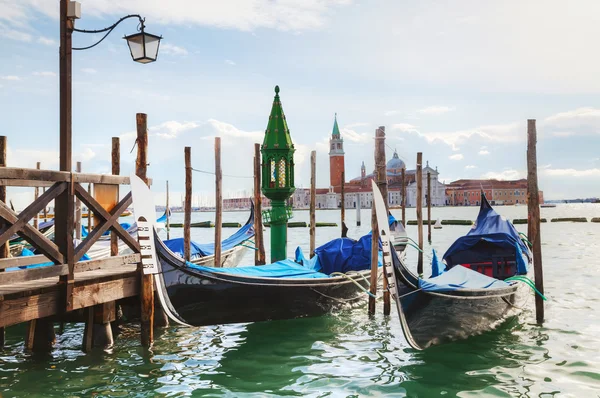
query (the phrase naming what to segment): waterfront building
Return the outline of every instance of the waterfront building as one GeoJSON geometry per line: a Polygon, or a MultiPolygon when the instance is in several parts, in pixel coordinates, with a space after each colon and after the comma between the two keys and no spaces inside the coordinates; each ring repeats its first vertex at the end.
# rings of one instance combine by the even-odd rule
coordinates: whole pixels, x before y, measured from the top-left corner
{"type": "MultiPolygon", "coordinates": [[[[448,184],[446,189],[446,193],[449,205],[454,206],[476,206],[480,205],[480,196],[482,189],[486,197],[492,205],[513,205],[526,204],[527,186],[527,179],[511,180],[501,180],[489,179],[485,180],[469,179],[461,179],[448,184]]],[[[539,190],[540,203],[544,203],[543,196],[543,192],[539,190]]]]}

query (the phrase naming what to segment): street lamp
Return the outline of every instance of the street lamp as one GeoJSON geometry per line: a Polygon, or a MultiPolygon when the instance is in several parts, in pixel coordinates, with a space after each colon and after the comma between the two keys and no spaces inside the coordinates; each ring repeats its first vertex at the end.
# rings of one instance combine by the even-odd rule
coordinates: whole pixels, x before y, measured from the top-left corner
{"type": "MultiPolygon", "coordinates": [[[[138,18],[138,33],[125,37],[128,43],[133,60],[142,63],[147,63],[156,61],[161,37],[145,33],[144,19],[138,15],[127,15],[109,27],[97,30],[75,29],[75,20],[81,18],[81,4],[75,1],[60,0],[60,35],[59,68],[60,75],[59,84],[60,99],[59,103],[60,125],[60,152],[59,167],[60,171],[72,172],[72,51],[89,49],[99,44],[123,21],[130,18],[138,18]],[[76,48],[72,47],[72,32],[89,33],[105,33],[100,40],[89,46],[76,48]]],[[[74,202],[71,194],[66,189],[55,201],[56,232],[57,244],[61,253],[68,259],[72,257],[73,242],[71,238],[63,239],[72,235],[73,227],[74,202]]],[[[73,276],[71,271],[68,276],[62,276],[61,281],[69,283],[74,282],[65,278],[73,276]]]]}

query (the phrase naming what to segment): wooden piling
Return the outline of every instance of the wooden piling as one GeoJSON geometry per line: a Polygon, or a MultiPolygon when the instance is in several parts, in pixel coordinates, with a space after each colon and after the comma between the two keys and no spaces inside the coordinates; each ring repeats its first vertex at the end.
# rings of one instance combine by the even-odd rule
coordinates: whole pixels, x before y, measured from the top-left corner
{"type": "Polygon", "coordinates": [[[401,201],[402,219],[402,223],[405,228],[406,226],[406,189],[405,172],[405,168],[401,168],[401,201]]]}
{"type": "Polygon", "coordinates": [[[221,137],[215,137],[215,189],[216,187],[215,196],[215,244],[215,267],[222,267],[221,258],[221,243],[222,221],[222,181],[221,158],[221,137]]]}
{"type": "MultiPolygon", "coordinates": [[[[528,119],[528,141],[527,154],[528,176],[528,189],[527,193],[528,213],[528,238],[533,246],[533,255],[535,282],[536,289],[542,294],[544,294],[542,257],[541,246],[540,213],[538,184],[537,171],[537,151],[536,146],[537,142],[536,119],[528,119]]],[[[536,321],[541,324],[544,320],[544,309],[542,296],[535,294],[536,314],[536,321]]]]}
{"type": "MultiPolygon", "coordinates": [[[[33,225],[35,229],[38,229],[39,227],[39,211],[35,216],[33,221],[33,225]]],[[[39,196],[39,187],[35,187],[34,192],[34,201],[37,201],[39,196]]],[[[40,170],[41,164],[42,163],[38,162],[36,164],[36,169],[39,170],[40,170]]]]}
{"type": "Polygon", "coordinates": [[[427,212],[428,234],[428,241],[430,245],[432,241],[431,233],[432,235],[431,214],[431,175],[429,171],[427,173],[427,212]]]}
{"type": "MultiPolygon", "coordinates": [[[[88,234],[91,230],[92,218],[92,211],[89,207],[88,209],[87,216],[87,228],[88,234]]],[[[90,184],[88,184],[88,194],[91,196],[93,196],[93,186],[90,182],[90,184]]]]}
{"type": "Polygon", "coordinates": [[[316,223],[316,158],[316,151],[312,150],[311,153],[311,160],[310,195],[309,221],[310,223],[309,229],[310,249],[310,259],[315,255],[316,242],[315,244],[316,234],[316,229],[315,231],[316,223]]]}
{"type": "MultiPolygon", "coordinates": [[[[82,218],[82,204],[80,199],[76,196],[75,205],[75,235],[76,239],[81,240],[82,236],[82,224],[81,226],[82,218]]],[[[82,170],[82,164],[79,160],[76,164],[76,172],[81,174],[82,170]]],[[[38,163],[38,169],[39,167],[39,161],[38,163]]]]}
{"type": "Polygon", "coordinates": [[[171,239],[170,238],[170,219],[169,198],[169,182],[167,179],[166,184],[166,203],[165,207],[166,215],[166,228],[167,240],[171,239]]]}
{"type": "Polygon", "coordinates": [[[373,204],[371,207],[371,225],[372,233],[371,256],[370,290],[371,295],[369,296],[368,313],[370,315],[374,315],[376,307],[377,284],[378,276],[378,245],[379,237],[377,221],[375,210],[375,206],[373,204]]]}
{"type": "Polygon", "coordinates": [[[261,144],[255,142],[254,147],[254,193],[255,215],[255,265],[263,265],[266,263],[264,243],[262,217],[262,205],[261,182],[261,154],[260,150],[261,144]]]}
{"type": "Polygon", "coordinates": [[[184,150],[185,172],[185,193],[184,216],[184,258],[186,261],[190,261],[191,253],[191,219],[192,197],[192,177],[191,154],[191,147],[185,147],[184,150]]]}
{"type": "MultiPolygon", "coordinates": [[[[386,167],[385,144],[385,126],[381,126],[376,130],[375,153],[375,161],[377,177],[376,183],[383,197],[386,210],[386,215],[389,214],[388,193],[387,172],[386,167]]],[[[391,307],[390,304],[390,297],[388,287],[387,289],[388,282],[386,276],[383,279],[383,311],[384,315],[389,315],[391,307]]]]}
{"type": "MultiPolygon", "coordinates": [[[[120,141],[119,137],[112,137],[111,162],[111,170],[113,175],[120,175],[120,141]]],[[[118,242],[118,238],[116,233],[111,232],[111,256],[115,256],[119,255],[118,242]]],[[[116,188],[117,192],[117,199],[119,194],[119,187],[117,184],[116,188]]]]}
{"type": "MultiPolygon", "coordinates": [[[[149,347],[153,344],[154,310],[154,290],[153,275],[149,275],[143,274],[142,264],[140,261],[138,269],[141,276],[140,294],[141,306],[141,342],[143,347],[149,347]]],[[[147,173],[147,167],[148,163],[147,158],[148,138],[147,119],[147,115],[143,113],[136,113],[137,141],[136,175],[148,184],[147,173]]]]}
{"type": "Polygon", "coordinates": [[[422,153],[418,151],[417,155],[416,182],[417,182],[416,203],[416,210],[418,225],[418,243],[420,250],[418,254],[417,274],[418,274],[420,278],[423,274],[423,229],[422,200],[422,188],[423,183],[422,174],[422,153]]]}
{"type": "Polygon", "coordinates": [[[356,192],[356,208],[357,212],[356,217],[356,226],[361,226],[361,196],[359,191],[357,194],[356,192]]]}
{"type": "Polygon", "coordinates": [[[341,237],[345,237],[346,236],[345,225],[345,173],[343,170],[341,173],[341,204],[340,211],[341,223],[340,221],[341,229],[341,237]]]}
{"type": "MultiPolygon", "coordinates": [[[[0,167],[6,167],[7,163],[7,136],[0,136],[0,167]]],[[[0,259],[9,257],[9,243],[7,242],[0,246],[0,259]]],[[[0,186],[0,201],[6,203],[6,186],[0,186]]],[[[5,332],[4,328],[0,328],[0,349],[4,347],[5,341],[5,332]]],[[[0,220],[0,229],[4,228],[4,223],[0,220]]],[[[4,272],[3,268],[0,272],[4,272]]]]}

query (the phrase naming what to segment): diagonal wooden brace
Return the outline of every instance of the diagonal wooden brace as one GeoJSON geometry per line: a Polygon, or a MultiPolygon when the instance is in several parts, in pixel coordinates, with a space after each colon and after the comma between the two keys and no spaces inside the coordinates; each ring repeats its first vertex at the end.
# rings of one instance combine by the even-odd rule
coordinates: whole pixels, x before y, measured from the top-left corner
{"type": "MultiPolygon", "coordinates": [[[[110,213],[99,206],[95,200],[89,201],[89,197],[78,196],[94,213],[104,219],[89,234],[86,239],[81,242],[77,247],[75,251],[75,258],[80,259],[102,235],[111,228],[116,232],[123,241],[135,251],[139,253],[139,245],[118,223],[118,219],[122,213],[132,202],[132,197],[130,192],[112,209],[110,213]]],[[[77,194],[84,190],[79,186],[80,189],[76,189],[77,194]]]]}
{"type": "MultiPolygon", "coordinates": [[[[67,183],[56,183],[51,187],[36,200],[24,209],[18,216],[16,220],[11,217],[13,221],[6,219],[4,220],[13,225],[7,226],[0,231],[0,245],[5,243],[16,233],[24,228],[32,218],[42,210],[53,200],[63,192],[64,192],[67,187],[67,183]]],[[[14,215],[16,214],[3,203],[4,207],[10,211],[14,215]]]]}
{"type": "MultiPolygon", "coordinates": [[[[105,210],[80,184],[76,184],[75,188],[75,192],[78,198],[90,209],[89,213],[93,212],[97,216],[107,221],[113,214],[105,210]]],[[[138,252],[139,250],[139,244],[117,221],[110,226],[110,229],[116,233],[133,251],[138,252]]],[[[133,202],[130,200],[127,205],[128,206],[133,202]]],[[[128,194],[123,200],[129,196],[132,194],[128,194]]]]}

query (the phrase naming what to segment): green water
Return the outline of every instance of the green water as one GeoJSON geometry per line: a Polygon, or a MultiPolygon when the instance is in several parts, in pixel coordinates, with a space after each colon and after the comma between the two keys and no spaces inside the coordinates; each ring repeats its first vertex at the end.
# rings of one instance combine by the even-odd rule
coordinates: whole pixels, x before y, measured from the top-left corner
{"type": "MultiPolygon", "coordinates": [[[[192,328],[173,327],[156,331],[154,348],[148,352],[140,347],[138,326],[129,325],[122,329],[112,352],[95,351],[84,355],[80,350],[83,331],[80,325],[68,326],[49,355],[34,355],[23,351],[24,326],[8,328],[7,345],[0,357],[0,393],[2,397],[149,396],[301,396],[322,397],[405,396],[596,397],[600,396],[600,289],[598,285],[600,224],[563,224],[549,223],[542,226],[546,294],[546,322],[541,326],[536,325],[531,298],[524,313],[491,332],[465,340],[419,352],[409,348],[402,335],[394,308],[390,317],[382,316],[380,301],[375,318],[367,317],[366,301],[323,317],[272,322],[192,328]]],[[[543,217],[600,216],[600,205],[560,205],[554,209],[542,209],[543,217]]],[[[466,228],[449,226],[433,232],[433,247],[442,253],[466,228]]],[[[473,208],[433,209],[433,218],[473,219],[477,210],[473,208]]],[[[307,248],[308,229],[290,229],[290,255],[297,244],[307,248]]],[[[510,218],[526,218],[525,207],[498,207],[500,212],[510,218]]],[[[317,241],[322,242],[339,235],[336,228],[317,229],[317,241]]],[[[318,221],[337,221],[340,213],[323,211],[317,214],[318,221]]],[[[194,231],[194,240],[207,241],[214,231],[199,229],[194,231]]],[[[224,221],[244,221],[245,213],[225,213],[224,221]]],[[[360,228],[351,227],[348,235],[355,236],[368,231],[368,225],[360,228]]],[[[212,214],[194,214],[197,221],[210,219],[212,214]]],[[[347,211],[348,222],[353,225],[354,211],[347,211]]],[[[303,221],[307,214],[299,211],[295,219],[303,221]]],[[[408,228],[409,235],[416,236],[416,227],[408,228]]],[[[409,209],[409,219],[414,218],[414,209],[409,209]]],[[[408,261],[414,261],[415,253],[411,253],[408,261]]],[[[245,261],[250,262],[252,254],[248,253],[245,261]]],[[[517,226],[524,232],[527,226],[517,226]]],[[[363,222],[369,218],[363,213],[363,222]]]]}

